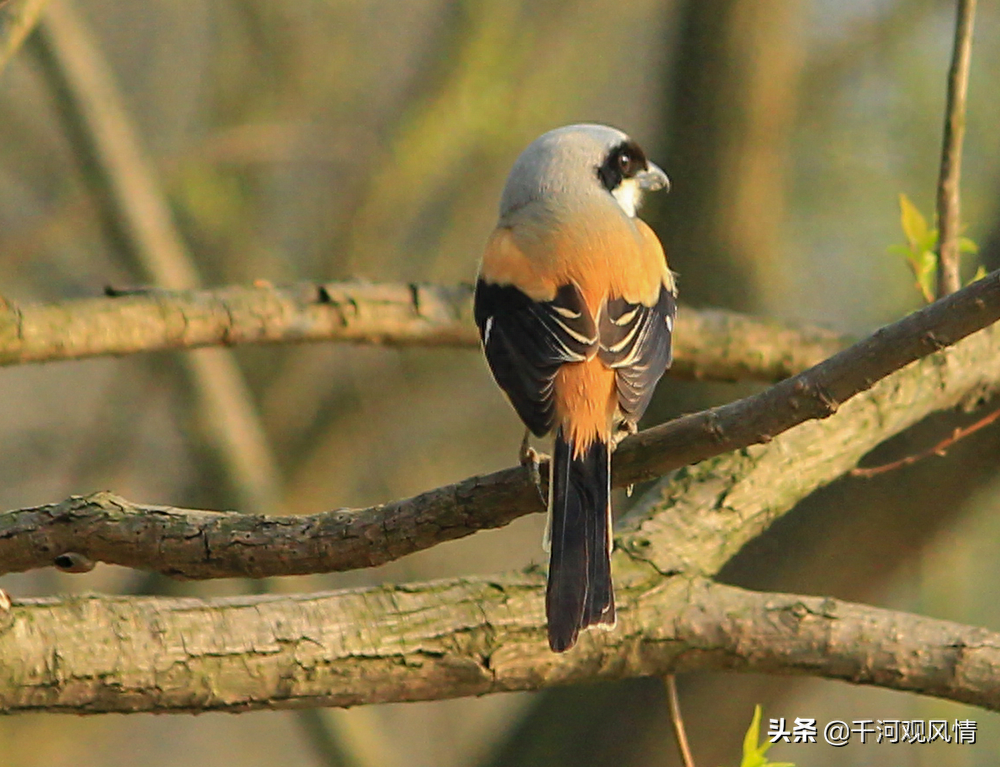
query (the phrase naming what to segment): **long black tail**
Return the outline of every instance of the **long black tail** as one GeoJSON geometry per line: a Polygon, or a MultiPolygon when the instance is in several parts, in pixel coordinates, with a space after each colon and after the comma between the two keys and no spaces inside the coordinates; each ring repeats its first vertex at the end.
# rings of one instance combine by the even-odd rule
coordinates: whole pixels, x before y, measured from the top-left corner
{"type": "Polygon", "coordinates": [[[550,558],[546,598],[549,644],[554,652],[563,652],[574,645],[580,629],[596,624],[615,624],[615,610],[610,561],[610,452],[608,444],[597,440],[576,458],[572,444],[566,441],[561,427],[556,434],[552,466],[549,516],[550,558]]]}

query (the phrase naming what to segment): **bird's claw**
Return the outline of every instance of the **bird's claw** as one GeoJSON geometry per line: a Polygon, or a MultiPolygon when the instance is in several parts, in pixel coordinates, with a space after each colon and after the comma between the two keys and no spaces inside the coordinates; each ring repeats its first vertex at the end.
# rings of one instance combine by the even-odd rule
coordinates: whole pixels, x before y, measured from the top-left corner
{"type": "Polygon", "coordinates": [[[549,460],[549,457],[539,453],[529,444],[529,432],[526,430],[519,452],[519,464],[527,469],[530,477],[538,492],[543,504],[547,504],[547,488],[543,483],[540,471],[540,465],[543,460],[549,460]]]}

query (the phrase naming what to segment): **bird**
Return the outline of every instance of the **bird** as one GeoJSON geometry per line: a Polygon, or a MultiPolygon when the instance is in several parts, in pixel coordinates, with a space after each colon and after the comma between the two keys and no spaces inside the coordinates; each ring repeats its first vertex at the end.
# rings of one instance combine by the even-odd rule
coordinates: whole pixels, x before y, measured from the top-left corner
{"type": "Polygon", "coordinates": [[[538,458],[528,446],[528,434],[554,436],[548,486],[546,537],[549,561],[545,601],[549,647],[556,653],[573,648],[581,630],[592,626],[615,627],[616,615],[612,579],[611,453],[622,437],[635,432],[656,385],[672,361],[672,338],[676,308],[676,284],[658,237],[636,214],[644,192],[670,188],[667,176],[625,132],[602,124],[576,124],[549,130],[527,146],[516,160],[501,194],[498,224],[486,242],[474,291],[474,315],[485,357],[494,378],[526,427],[522,464],[538,458]]]}

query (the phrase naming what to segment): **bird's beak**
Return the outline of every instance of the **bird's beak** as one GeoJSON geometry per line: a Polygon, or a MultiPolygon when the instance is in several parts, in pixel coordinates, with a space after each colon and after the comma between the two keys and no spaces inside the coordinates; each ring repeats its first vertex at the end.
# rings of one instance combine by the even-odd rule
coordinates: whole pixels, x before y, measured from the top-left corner
{"type": "Polygon", "coordinates": [[[648,165],[646,169],[638,173],[635,177],[640,188],[645,191],[652,191],[665,190],[669,191],[670,183],[668,178],[664,171],[652,162],[648,162],[648,165]]]}

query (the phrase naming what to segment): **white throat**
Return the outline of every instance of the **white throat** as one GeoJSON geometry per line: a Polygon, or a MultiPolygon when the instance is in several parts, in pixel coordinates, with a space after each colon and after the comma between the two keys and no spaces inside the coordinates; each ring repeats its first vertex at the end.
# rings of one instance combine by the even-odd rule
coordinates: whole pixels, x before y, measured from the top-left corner
{"type": "Polygon", "coordinates": [[[625,213],[630,217],[634,218],[642,196],[642,191],[636,179],[623,179],[617,187],[611,193],[625,213]]]}

